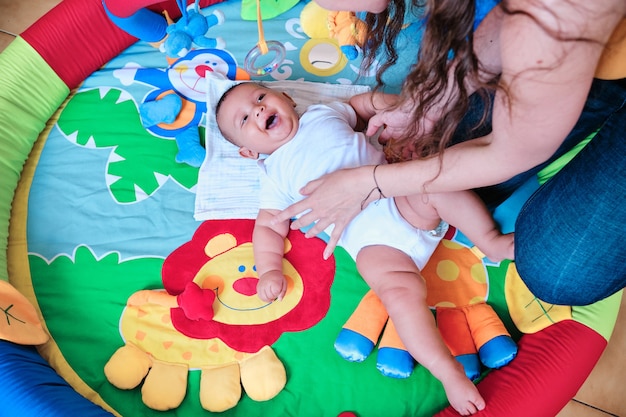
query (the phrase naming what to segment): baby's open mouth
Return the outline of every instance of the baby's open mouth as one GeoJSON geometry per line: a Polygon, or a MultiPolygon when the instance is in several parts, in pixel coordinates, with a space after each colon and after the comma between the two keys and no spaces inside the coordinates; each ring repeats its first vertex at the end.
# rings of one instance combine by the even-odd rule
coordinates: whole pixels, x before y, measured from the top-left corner
{"type": "Polygon", "coordinates": [[[266,129],[271,129],[276,123],[278,119],[277,115],[274,114],[274,115],[269,116],[267,120],[266,121],[266,129]]]}

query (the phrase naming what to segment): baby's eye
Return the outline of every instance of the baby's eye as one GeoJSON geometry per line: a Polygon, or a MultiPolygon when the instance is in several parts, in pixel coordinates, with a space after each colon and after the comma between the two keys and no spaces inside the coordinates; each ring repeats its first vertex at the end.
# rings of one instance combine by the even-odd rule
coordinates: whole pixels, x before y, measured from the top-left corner
{"type": "Polygon", "coordinates": [[[241,125],[245,124],[248,118],[248,115],[246,115],[242,118],[241,125]]]}
{"type": "Polygon", "coordinates": [[[265,93],[261,94],[260,94],[257,100],[257,102],[261,102],[264,98],[265,97],[265,93]]]}

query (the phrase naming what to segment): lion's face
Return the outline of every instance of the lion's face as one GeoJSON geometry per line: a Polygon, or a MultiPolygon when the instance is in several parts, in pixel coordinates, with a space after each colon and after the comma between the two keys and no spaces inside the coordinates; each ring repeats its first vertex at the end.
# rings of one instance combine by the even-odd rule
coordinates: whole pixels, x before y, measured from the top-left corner
{"type": "MultiPolygon", "coordinates": [[[[256,289],[258,278],[255,268],[251,243],[244,243],[230,250],[207,261],[193,280],[202,288],[215,290],[216,299],[213,305],[215,315],[213,320],[224,324],[241,325],[264,324],[275,320],[283,316],[294,308],[302,300],[304,289],[302,276],[286,258],[283,262],[283,270],[288,283],[288,289],[283,301],[267,303],[258,298],[256,289]]],[[[288,239],[286,245],[288,251],[291,246],[288,239]]]]}
{"type": "Polygon", "coordinates": [[[172,308],[171,313],[172,323],[179,332],[193,338],[202,339],[218,338],[234,349],[245,352],[256,352],[262,347],[274,343],[283,332],[304,330],[316,324],[326,313],[330,304],[330,289],[335,271],[334,257],[325,261],[322,256],[325,243],[318,239],[306,239],[300,231],[291,231],[286,239],[283,264],[285,277],[288,281],[288,291],[281,301],[265,303],[256,294],[257,275],[255,270],[252,246],[253,220],[215,220],[205,222],[199,227],[191,240],[174,251],[164,262],[162,274],[164,287],[172,296],[181,294],[188,283],[193,282],[204,290],[215,291],[215,297],[211,299],[214,316],[211,320],[187,318],[182,308],[172,308]]]}

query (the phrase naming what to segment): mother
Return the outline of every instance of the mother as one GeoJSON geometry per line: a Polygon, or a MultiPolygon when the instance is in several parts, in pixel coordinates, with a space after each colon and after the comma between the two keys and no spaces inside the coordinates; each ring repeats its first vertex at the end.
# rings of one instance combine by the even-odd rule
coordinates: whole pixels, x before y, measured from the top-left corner
{"type": "MultiPolygon", "coordinates": [[[[308,184],[301,192],[309,197],[278,214],[277,222],[310,210],[291,225],[294,229],[318,221],[306,235],[313,236],[334,222],[335,228],[326,251],[332,251],[343,228],[360,210],[362,201],[377,183],[385,197],[476,188],[491,206],[501,202],[535,173],[597,131],[596,135],[572,161],[530,197],[516,220],[516,268],[531,291],[542,300],[556,304],[587,305],[626,287],[626,246],[622,240],[626,214],[626,84],[626,3],[622,0],[504,0],[489,13],[474,32],[473,27],[475,0],[426,0],[427,23],[417,60],[407,77],[399,97],[388,100],[389,104],[369,120],[368,135],[385,126],[381,136],[396,163],[380,167],[372,179],[373,169],[367,166],[330,174],[308,184]]],[[[324,7],[367,11],[371,30],[368,56],[371,60],[382,45],[392,45],[405,9],[405,0],[316,0],[324,7]]],[[[386,47],[388,62],[393,62],[394,50],[386,47]]],[[[414,8],[425,2],[412,0],[414,8]]]]}

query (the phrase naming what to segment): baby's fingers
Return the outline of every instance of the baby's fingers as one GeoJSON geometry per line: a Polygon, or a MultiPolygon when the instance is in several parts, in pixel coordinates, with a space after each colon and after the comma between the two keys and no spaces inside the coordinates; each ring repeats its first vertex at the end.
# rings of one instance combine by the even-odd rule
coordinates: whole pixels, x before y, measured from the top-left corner
{"type": "Polygon", "coordinates": [[[262,288],[264,289],[258,289],[258,297],[263,301],[267,303],[271,303],[275,298],[276,297],[272,295],[270,290],[266,288],[262,288]]]}
{"type": "Polygon", "coordinates": [[[367,137],[372,137],[380,133],[382,128],[384,127],[384,124],[380,118],[375,115],[368,121],[368,124],[367,129],[365,133],[367,137]]]}
{"type": "Polygon", "coordinates": [[[286,293],[287,289],[287,282],[288,281],[284,280],[282,282],[282,287],[277,295],[276,299],[279,301],[281,301],[284,297],[286,293]]]}

